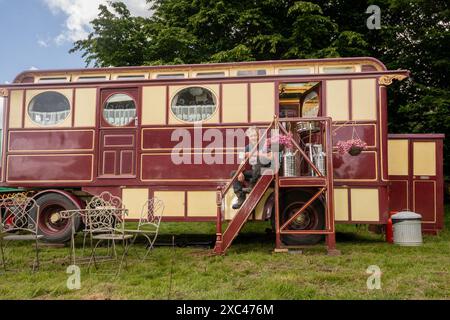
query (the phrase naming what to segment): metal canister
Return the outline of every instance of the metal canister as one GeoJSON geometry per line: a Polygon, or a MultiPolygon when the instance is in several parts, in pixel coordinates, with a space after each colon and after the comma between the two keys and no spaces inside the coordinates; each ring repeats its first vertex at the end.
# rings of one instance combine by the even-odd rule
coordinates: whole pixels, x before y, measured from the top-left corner
{"type": "Polygon", "coordinates": [[[283,155],[283,176],[288,177],[292,177],[296,176],[296,158],[294,154],[289,148],[283,155]]]}

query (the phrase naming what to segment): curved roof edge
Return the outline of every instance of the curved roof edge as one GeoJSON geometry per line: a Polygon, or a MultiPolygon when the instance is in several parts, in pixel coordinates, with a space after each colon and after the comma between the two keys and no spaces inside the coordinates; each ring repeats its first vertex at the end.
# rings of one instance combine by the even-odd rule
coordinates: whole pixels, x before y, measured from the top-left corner
{"type": "Polygon", "coordinates": [[[205,68],[225,66],[242,66],[251,65],[274,64],[304,63],[331,62],[338,62],[347,61],[351,62],[364,61],[370,61],[385,71],[387,70],[386,66],[379,60],[373,57],[344,57],[340,58],[305,59],[277,60],[251,61],[239,62],[215,63],[191,64],[147,66],[136,66],[114,67],[90,68],[62,69],[38,70],[27,70],[18,74],[13,81],[13,83],[22,83],[22,80],[28,76],[33,76],[37,74],[57,73],[88,72],[95,72],[125,71],[140,70],[144,69],[149,70],[153,70],[173,68],[205,68]]]}

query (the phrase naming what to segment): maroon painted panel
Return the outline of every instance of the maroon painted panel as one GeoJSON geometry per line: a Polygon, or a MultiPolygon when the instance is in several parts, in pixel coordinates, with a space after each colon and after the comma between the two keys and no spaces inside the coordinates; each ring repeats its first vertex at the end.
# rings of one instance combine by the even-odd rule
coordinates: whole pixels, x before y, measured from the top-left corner
{"type": "Polygon", "coordinates": [[[126,147],[133,147],[134,145],[134,138],[135,134],[133,132],[133,134],[113,135],[105,134],[104,137],[104,146],[107,147],[121,146],[126,147]]]}
{"type": "Polygon", "coordinates": [[[180,137],[190,137],[190,141],[189,141],[191,148],[207,148],[212,142],[216,142],[213,136],[215,131],[209,131],[209,134],[205,135],[205,130],[217,130],[223,138],[223,147],[227,147],[227,138],[229,141],[229,147],[237,146],[238,142],[237,136],[245,137],[245,131],[248,127],[223,128],[219,127],[212,128],[204,127],[201,129],[194,130],[193,128],[181,127],[183,128],[174,128],[168,129],[164,128],[156,129],[143,129],[143,134],[142,132],[143,140],[142,145],[143,149],[171,149],[175,147],[179,147],[180,142],[186,142],[180,137]],[[194,145],[194,137],[200,136],[200,141],[199,145],[194,145]],[[179,130],[175,135],[174,130],[179,130]],[[172,133],[174,136],[172,142],[172,133]]]}
{"type": "Polygon", "coordinates": [[[430,222],[435,221],[435,209],[436,211],[435,202],[435,181],[413,181],[414,185],[413,189],[414,195],[414,204],[413,210],[418,213],[422,215],[422,221],[426,221],[430,222]]]}
{"type": "Polygon", "coordinates": [[[120,174],[123,175],[130,175],[134,174],[134,153],[136,153],[132,150],[123,150],[121,151],[120,152],[120,174]]]}
{"type": "Polygon", "coordinates": [[[111,175],[115,174],[116,162],[116,151],[105,151],[103,154],[103,165],[102,174],[106,175],[110,174],[111,175]]]}
{"type": "Polygon", "coordinates": [[[78,131],[72,130],[56,131],[58,130],[50,131],[44,131],[34,130],[32,131],[10,131],[9,148],[10,152],[17,151],[31,151],[48,150],[52,151],[75,150],[93,150],[93,139],[94,131],[78,131]]]}
{"type": "Polygon", "coordinates": [[[368,146],[375,146],[376,140],[376,132],[375,125],[367,124],[368,125],[344,126],[333,126],[333,134],[332,138],[333,142],[333,146],[336,146],[338,141],[343,140],[348,140],[353,138],[355,139],[359,137],[362,140],[366,142],[368,146]],[[355,133],[352,131],[355,130],[355,133]]]}
{"type": "Polygon", "coordinates": [[[400,181],[394,180],[396,181],[390,181],[389,190],[389,202],[391,211],[400,211],[405,209],[409,209],[408,200],[408,179],[400,181]]]}
{"type": "Polygon", "coordinates": [[[15,156],[8,156],[7,165],[7,179],[10,181],[34,181],[38,182],[47,181],[82,181],[91,180],[92,168],[92,155],[59,155],[51,156],[17,155],[15,156]]]}
{"type": "Polygon", "coordinates": [[[207,165],[202,162],[202,164],[194,164],[194,160],[193,155],[190,156],[191,164],[182,164],[178,165],[173,162],[170,154],[165,154],[163,155],[160,154],[156,155],[143,155],[142,160],[142,180],[161,179],[178,179],[181,181],[189,179],[229,179],[231,171],[238,169],[238,164],[215,164],[207,165]]]}
{"type": "Polygon", "coordinates": [[[376,179],[376,153],[372,152],[364,152],[357,156],[352,156],[348,154],[342,155],[337,153],[333,153],[334,179],[364,179],[369,180],[376,179]]]}

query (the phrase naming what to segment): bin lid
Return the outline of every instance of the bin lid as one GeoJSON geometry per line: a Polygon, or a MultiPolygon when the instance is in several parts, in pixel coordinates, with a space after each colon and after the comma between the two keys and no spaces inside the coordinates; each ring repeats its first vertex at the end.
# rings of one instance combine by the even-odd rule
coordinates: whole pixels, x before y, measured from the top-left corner
{"type": "Polygon", "coordinates": [[[391,219],[394,220],[421,220],[422,218],[423,217],[419,214],[411,211],[401,211],[391,216],[391,219]]]}

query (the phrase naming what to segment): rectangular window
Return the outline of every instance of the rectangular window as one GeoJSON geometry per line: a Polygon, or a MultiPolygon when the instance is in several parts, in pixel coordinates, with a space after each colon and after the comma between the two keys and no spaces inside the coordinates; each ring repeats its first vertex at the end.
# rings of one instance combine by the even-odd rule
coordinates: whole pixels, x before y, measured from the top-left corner
{"type": "Polygon", "coordinates": [[[237,71],[237,75],[238,77],[243,76],[264,76],[267,74],[266,70],[262,69],[258,70],[239,70],[237,71]]]}
{"type": "Polygon", "coordinates": [[[107,77],[105,76],[81,76],[83,77],[79,77],[78,80],[80,82],[100,81],[106,81],[107,79],[107,77]]]}
{"type": "Polygon", "coordinates": [[[159,74],[155,77],[158,79],[181,79],[185,78],[185,75],[182,73],[178,74],[159,74]]]}
{"type": "Polygon", "coordinates": [[[327,74],[336,73],[349,73],[354,72],[354,67],[350,66],[346,66],[342,67],[323,67],[323,73],[329,73],[327,74]]]}
{"type": "Polygon", "coordinates": [[[309,68],[283,68],[285,69],[280,69],[278,70],[278,74],[283,75],[294,75],[309,74],[311,73],[311,69],[309,68]]]}
{"type": "Polygon", "coordinates": [[[144,75],[119,75],[117,78],[117,80],[141,80],[146,79],[146,76],[144,75]]]}
{"type": "Polygon", "coordinates": [[[208,78],[221,77],[225,77],[225,72],[200,72],[196,74],[197,79],[198,78],[208,78]]]}
{"type": "Polygon", "coordinates": [[[63,82],[67,82],[68,80],[68,78],[66,77],[43,77],[45,78],[40,78],[38,82],[41,83],[50,83],[63,82]]]}

